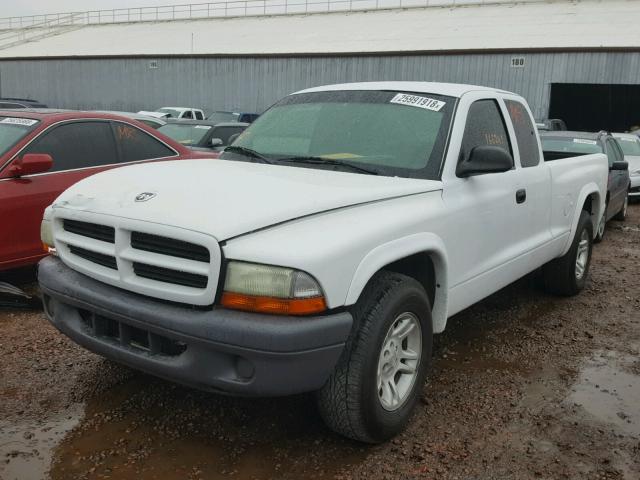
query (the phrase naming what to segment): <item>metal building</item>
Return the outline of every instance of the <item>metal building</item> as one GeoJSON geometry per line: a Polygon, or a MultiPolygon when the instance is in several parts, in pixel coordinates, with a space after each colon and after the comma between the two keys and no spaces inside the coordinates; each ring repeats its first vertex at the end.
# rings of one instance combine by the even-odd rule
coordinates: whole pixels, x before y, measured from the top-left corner
{"type": "Polygon", "coordinates": [[[632,0],[366,0],[244,0],[204,4],[74,13],[0,19],[0,97],[31,97],[60,108],[131,110],[154,109],[161,106],[194,106],[212,110],[260,111],[291,91],[321,84],[373,80],[414,80],[460,82],[498,87],[525,95],[537,118],[563,118],[571,128],[624,130],[640,122],[640,1],[632,0]]]}

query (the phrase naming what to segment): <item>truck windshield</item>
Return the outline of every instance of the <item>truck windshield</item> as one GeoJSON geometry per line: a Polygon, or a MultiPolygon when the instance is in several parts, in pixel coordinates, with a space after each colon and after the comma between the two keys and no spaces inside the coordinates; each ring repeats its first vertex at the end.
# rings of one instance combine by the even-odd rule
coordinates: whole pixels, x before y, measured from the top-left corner
{"type": "Polygon", "coordinates": [[[158,131],[179,142],[184,145],[197,145],[213,126],[205,125],[181,124],[173,123],[161,126],[158,131]]]}
{"type": "Polygon", "coordinates": [[[231,112],[213,111],[207,118],[207,120],[218,123],[229,122],[238,122],[239,114],[231,112]]]}
{"type": "Polygon", "coordinates": [[[4,117],[0,116],[0,156],[4,155],[9,150],[30,132],[40,121],[24,118],[4,117]]]}
{"type": "Polygon", "coordinates": [[[156,111],[157,112],[167,114],[169,118],[179,118],[182,112],[179,110],[174,109],[170,108],[161,108],[156,111]]]}
{"type": "Polygon", "coordinates": [[[577,155],[593,154],[598,153],[603,153],[603,149],[597,140],[569,137],[560,137],[546,136],[541,136],[542,149],[546,152],[558,152],[569,153],[577,155]]]}
{"type": "Polygon", "coordinates": [[[229,150],[222,155],[223,159],[248,159],[247,152],[264,162],[311,168],[346,170],[355,173],[373,173],[381,175],[434,179],[438,179],[456,98],[433,94],[418,94],[388,91],[325,91],[292,95],[282,100],[262,115],[238,137],[229,150]]]}
{"type": "Polygon", "coordinates": [[[640,156],[640,139],[637,139],[625,137],[616,137],[623,152],[625,156],[640,156]]]}

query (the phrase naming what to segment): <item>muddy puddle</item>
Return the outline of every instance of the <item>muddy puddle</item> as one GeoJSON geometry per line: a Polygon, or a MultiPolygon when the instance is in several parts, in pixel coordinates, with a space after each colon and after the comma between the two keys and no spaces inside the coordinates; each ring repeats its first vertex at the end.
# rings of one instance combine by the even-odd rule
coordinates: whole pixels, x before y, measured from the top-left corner
{"type": "Polygon", "coordinates": [[[112,389],[104,397],[88,402],[83,420],[55,450],[50,475],[52,479],[82,478],[153,479],[169,480],[234,478],[243,479],[334,478],[336,472],[366,459],[367,448],[334,435],[323,426],[316,412],[311,396],[266,400],[228,398],[188,389],[140,374],[135,374],[130,380],[112,389]]]}
{"type": "Polygon", "coordinates": [[[612,351],[599,351],[582,367],[577,382],[572,388],[567,401],[579,406],[584,412],[595,420],[619,432],[635,437],[640,439],[640,371],[638,358],[612,351]]]}
{"type": "Polygon", "coordinates": [[[0,477],[4,480],[15,480],[40,479],[45,478],[50,466],[54,449],[72,429],[76,427],[82,418],[84,409],[81,404],[75,404],[61,413],[44,420],[34,420],[17,423],[13,422],[0,422],[0,477]]]}

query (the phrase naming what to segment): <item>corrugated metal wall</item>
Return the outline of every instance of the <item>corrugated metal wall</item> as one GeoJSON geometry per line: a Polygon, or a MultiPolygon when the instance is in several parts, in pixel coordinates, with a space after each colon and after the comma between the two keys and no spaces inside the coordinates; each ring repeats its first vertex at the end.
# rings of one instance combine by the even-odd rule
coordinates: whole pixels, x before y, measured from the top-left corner
{"type": "Polygon", "coordinates": [[[468,83],[497,87],[520,93],[528,99],[536,117],[545,117],[548,111],[550,83],[640,84],[640,52],[599,52],[593,53],[462,54],[458,55],[378,56],[267,58],[156,58],[158,68],[150,68],[150,59],[108,59],[12,60],[0,61],[0,95],[35,98],[60,108],[131,110],[153,109],[163,106],[196,106],[211,110],[261,111],[286,94],[307,87],[340,82],[386,80],[417,80],[468,83]],[[525,68],[513,68],[510,63],[513,56],[525,56],[525,68]]]}

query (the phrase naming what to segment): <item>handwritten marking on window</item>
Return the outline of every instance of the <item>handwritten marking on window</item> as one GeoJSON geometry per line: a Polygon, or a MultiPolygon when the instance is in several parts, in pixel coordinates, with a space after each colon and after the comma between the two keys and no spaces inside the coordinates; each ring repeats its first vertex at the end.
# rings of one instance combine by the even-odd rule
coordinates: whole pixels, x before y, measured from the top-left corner
{"type": "Polygon", "coordinates": [[[120,125],[116,127],[116,134],[119,140],[130,140],[134,141],[136,140],[135,133],[136,133],[134,129],[133,128],[126,126],[120,125]]]}

